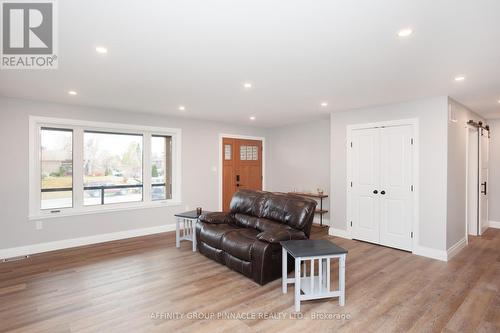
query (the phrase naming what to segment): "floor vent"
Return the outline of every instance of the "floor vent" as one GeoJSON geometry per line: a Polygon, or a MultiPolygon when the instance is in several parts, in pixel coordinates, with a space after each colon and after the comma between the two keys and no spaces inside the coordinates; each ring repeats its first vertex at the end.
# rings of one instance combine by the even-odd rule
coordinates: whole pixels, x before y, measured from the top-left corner
{"type": "Polygon", "coordinates": [[[29,258],[29,255],[25,255],[27,256],[19,256],[10,258],[2,259],[2,262],[8,262],[24,260],[29,258]]]}

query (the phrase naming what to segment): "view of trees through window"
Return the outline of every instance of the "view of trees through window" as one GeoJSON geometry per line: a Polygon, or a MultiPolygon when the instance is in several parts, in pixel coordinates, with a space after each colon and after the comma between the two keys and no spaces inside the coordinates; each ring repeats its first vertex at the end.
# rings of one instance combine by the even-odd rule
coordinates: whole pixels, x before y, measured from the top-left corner
{"type": "Polygon", "coordinates": [[[73,181],[72,177],[73,171],[73,134],[72,130],[49,128],[42,128],[40,132],[40,137],[41,143],[40,147],[41,187],[41,209],[67,208],[73,206],[73,193],[72,189],[73,185],[73,181]]]}
{"type": "Polygon", "coordinates": [[[151,137],[151,147],[152,181],[151,196],[152,200],[160,200],[171,199],[172,195],[171,189],[172,179],[171,145],[172,138],[169,136],[155,136],[157,135],[151,137]]]}
{"type": "Polygon", "coordinates": [[[142,178],[143,170],[143,136],[131,134],[97,132],[85,131],[84,136],[84,205],[97,205],[113,203],[142,201],[143,189],[143,182],[142,178]]]}
{"type": "Polygon", "coordinates": [[[40,209],[55,212],[59,209],[101,205],[130,202],[156,201],[172,199],[172,162],[172,149],[173,137],[170,135],[144,134],[148,132],[126,133],[86,129],[82,131],[57,126],[51,127],[41,127],[39,133],[40,137],[40,209]],[[147,176],[146,183],[150,191],[148,198],[144,198],[144,183],[143,176],[147,176]],[[74,170],[74,159],[73,153],[79,166],[74,170]],[[74,188],[74,176],[78,177],[76,184],[79,188],[74,188]],[[144,162],[148,167],[149,171],[144,169],[144,162]],[[74,147],[74,141],[79,143],[74,147]]]}

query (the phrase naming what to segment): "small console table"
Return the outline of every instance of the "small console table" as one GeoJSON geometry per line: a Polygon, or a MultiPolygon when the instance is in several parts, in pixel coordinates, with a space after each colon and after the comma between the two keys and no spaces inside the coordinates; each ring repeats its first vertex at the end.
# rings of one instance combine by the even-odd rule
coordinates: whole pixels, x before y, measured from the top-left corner
{"type": "Polygon", "coordinates": [[[292,240],[279,242],[282,246],[282,292],[287,294],[287,288],[288,284],[295,284],[295,299],[294,303],[296,312],[300,312],[300,302],[306,300],[319,299],[323,298],[338,297],[340,306],[344,306],[345,302],[345,267],[347,251],[327,240],[292,240]],[[330,291],[330,258],[339,258],[339,289],[334,291],[330,291]],[[288,254],[295,258],[295,274],[293,278],[288,278],[288,271],[287,264],[288,254]],[[310,261],[310,273],[307,277],[306,266],[301,272],[301,264],[310,261]],[[318,275],[315,274],[315,261],[318,261],[318,275]]]}
{"type": "MultiPolygon", "coordinates": [[[[200,215],[198,214],[196,210],[175,214],[176,220],[176,247],[179,248],[180,246],[180,241],[187,240],[192,242],[192,251],[196,253],[196,224],[200,215]],[[180,227],[182,223],[182,228],[180,227]]],[[[203,213],[207,213],[207,211],[203,211],[203,213]]]]}

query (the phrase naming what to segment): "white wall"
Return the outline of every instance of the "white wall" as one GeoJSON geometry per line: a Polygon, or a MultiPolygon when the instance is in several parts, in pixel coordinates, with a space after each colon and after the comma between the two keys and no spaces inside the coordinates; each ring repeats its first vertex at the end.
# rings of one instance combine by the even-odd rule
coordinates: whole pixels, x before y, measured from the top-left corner
{"type": "Polygon", "coordinates": [[[177,117],[171,117],[85,107],[79,107],[41,102],[33,102],[14,99],[0,98],[0,165],[0,174],[4,175],[0,188],[0,249],[12,248],[26,245],[135,229],[152,227],[174,223],[173,214],[184,210],[186,205],[191,208],[199,206],[216,211],[218,205],[218,133],[224,133],[265,136],[265,130],[252,127],[241,127],[215,122],[193,120],[177,117]],[[78,119],[96,121],[182,128],[182,206],[134,210],[118,212],[56,218],[44,221],[43,230],[35,230],[35,223],[28,220],[28,123],[29,115],[78,119]]]}
{"type": "Polygon", "coordinates": [[[347,230],[346,208],[346,125],[402,119],[418,118],[419,122],[420,150],[420,161],[419,182],[418,186],[420,195],[419,224],[418,236],[420,246],[441,251],[446,250],[446,224],[447,204],[446,200],[447,182],[447,109],[448,101],[447,97],[438,97],[428,99],[384,106],[341,112],[331,114],[331,191],[332,195],[331,208],[331,224],[334,229],[347,230]]]}
{"type": "MultiPolygon", "coordinates": [[[[315,191],[319,188],[330,194],[330,124],[329,117],[321,119],[295,125],[269,129],[267,137],[268,143],[268,162],[267,173],[268,179],[267,186],[270,191],[288,192],[295,189],[299,191],[315,191]]],[[[329,209],[329,198],[323,200],[323,209],[329,209]]],[[[329,219],[328,213],[323,216],[323,222],[327,224],[329,219]]],[[[316,216],[316,223],[320,217],[316,216]]]]}
{"type": "Polygon", "coordinates": [[[446,243],[448,249],[465,238],[466,212],[466,165],[466,123],[471,119],[475,121],[485,121],[481,117],[466,107],[450,98],[449,103],[448,136],[448,156],[447,179],[447,224],[446,243]]]}
{"type": "Polygon", "coordinates": [[[500,222],[500,119],[496,120],[489,120],[488,123],[490,126],[491,133],[490,144],[490,154],[489,177],[489,220],[491,221],[500,222]]]}

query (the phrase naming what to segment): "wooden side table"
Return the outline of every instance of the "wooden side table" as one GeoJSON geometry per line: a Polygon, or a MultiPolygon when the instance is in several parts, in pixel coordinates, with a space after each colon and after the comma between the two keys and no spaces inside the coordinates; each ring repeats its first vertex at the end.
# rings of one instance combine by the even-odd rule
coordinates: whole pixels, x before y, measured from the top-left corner
{"type": "Polygon", "coordinates": [[[282,246],[282,292],[287,294],[287,288],[288,284],[295,284],[295,311],[300,312],[300,301],[334,297],[339,297],[339,305],[344,307],[345,301],[345,266],[347,250],[337,246],[328,240],[292,240],[279,242],[282,246]],[[333,258],[339,258],[339,289],[334,291],[330,290],[330,260],[333,258]],[[292,278],[288,278],[287,261],[289,254],[295,258],[295,276],[292,278]],[[307,277],[306,266],[301,272],[301,264],[310,261],[310,273],[307,277]],[[318,260],[318,274],[315,276],[315,261],[318,260]]]}
{"type": "MultiPolygon", "coordinates": [[[[173,215],[176,217],[176,247],[179,248],[180,246],[180,241],[185,240],[192,242],[192,251],[196,253],[196,224],[200,215],[194,210],[177,214],[173,215]],[[180,227],[182,223],[182,228],[180,227]]],[[[207,213],[205,210],[203,213],[207,213]]]]}

